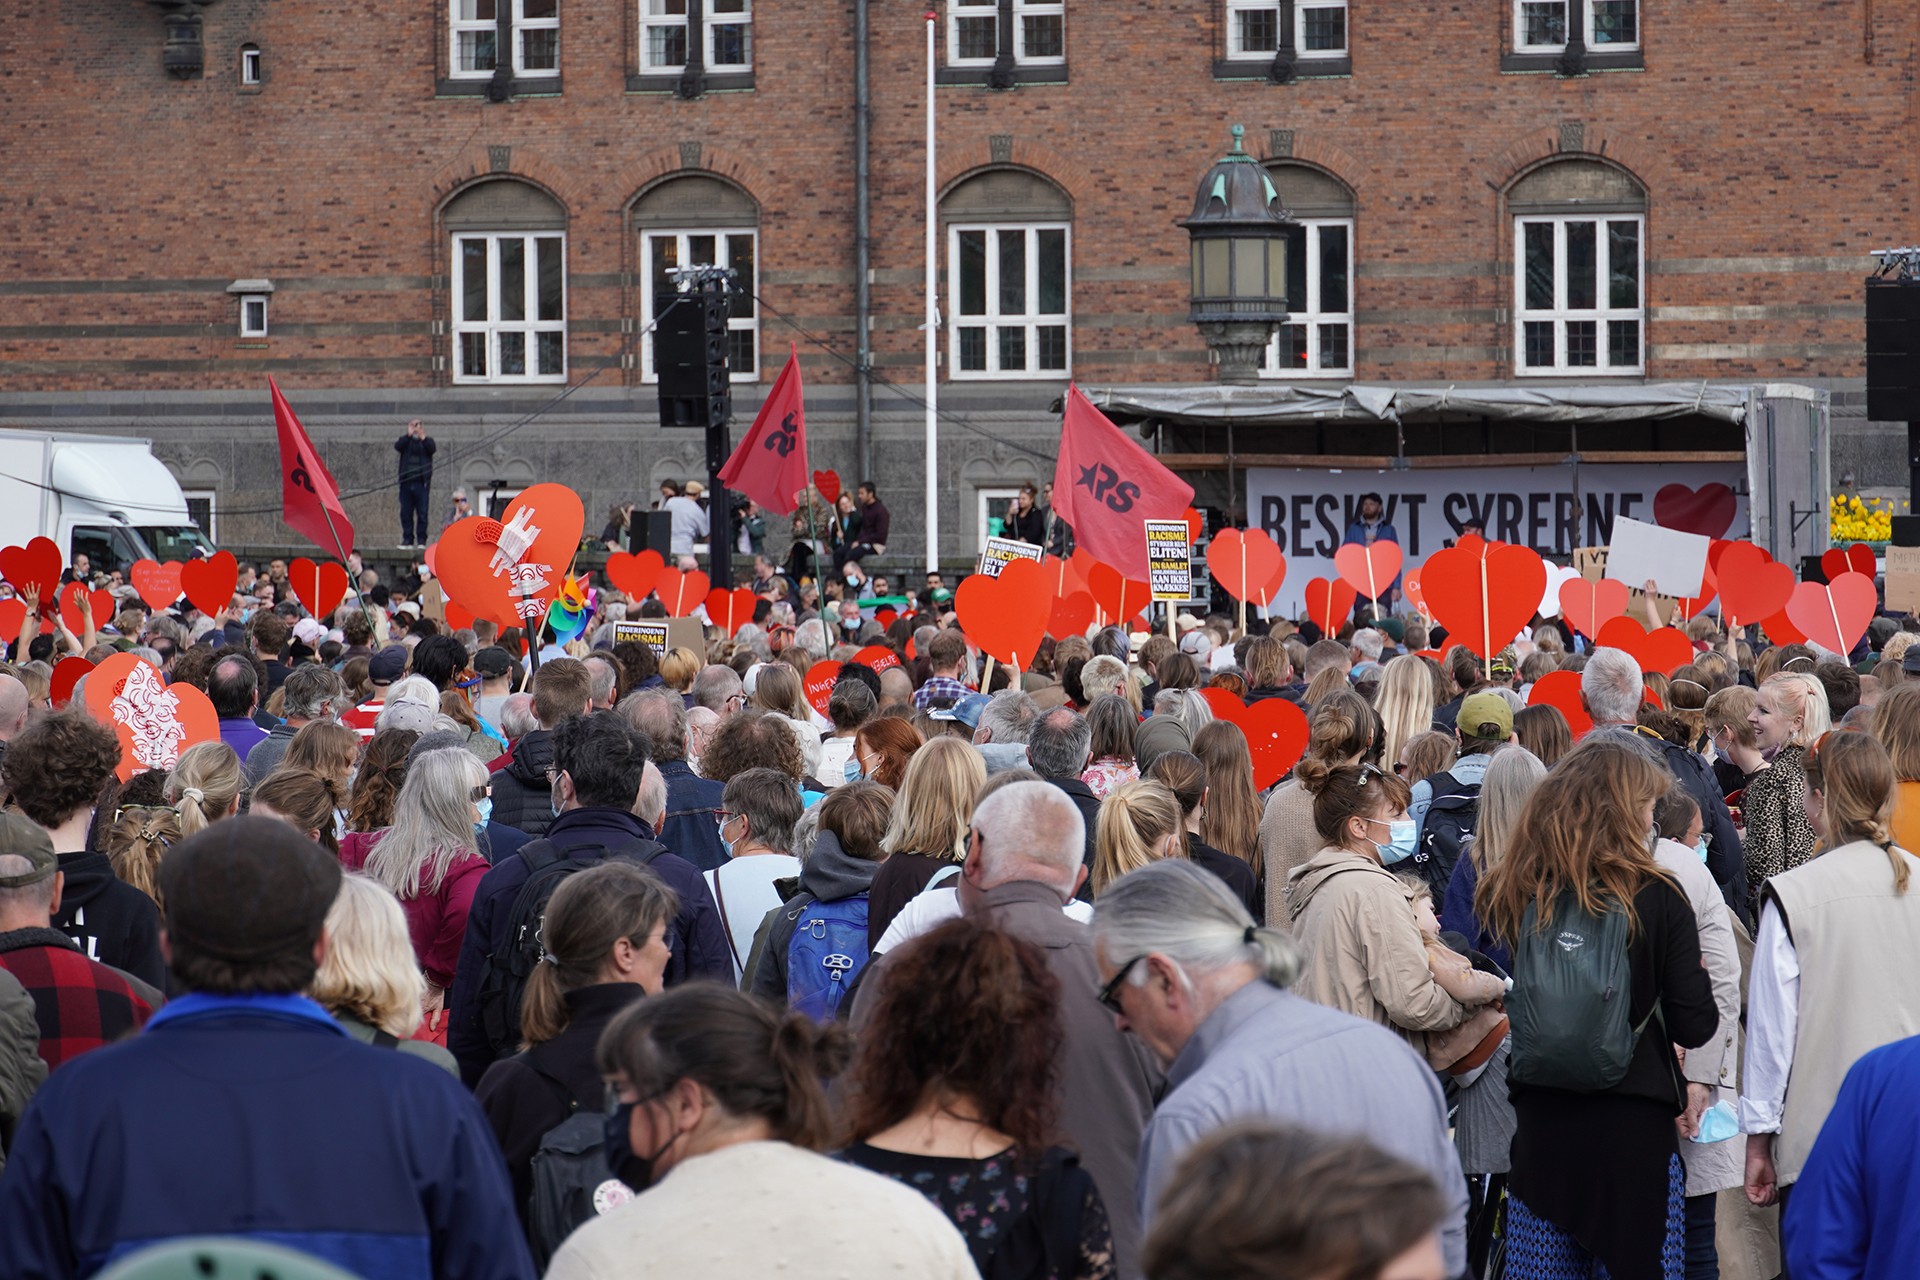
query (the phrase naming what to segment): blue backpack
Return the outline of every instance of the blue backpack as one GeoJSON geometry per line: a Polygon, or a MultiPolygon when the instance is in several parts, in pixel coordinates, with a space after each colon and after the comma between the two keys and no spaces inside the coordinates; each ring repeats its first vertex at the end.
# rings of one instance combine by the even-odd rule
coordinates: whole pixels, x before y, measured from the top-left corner
{"type": "Polygon", "coordinates": [[[797,920],[787,953],[787,991],[789,1007],[821,1023],[833,1019],[855,978],[868,961],[868,895],[864,892],[831,902],[814,901],[806,904],[797,920]]]}

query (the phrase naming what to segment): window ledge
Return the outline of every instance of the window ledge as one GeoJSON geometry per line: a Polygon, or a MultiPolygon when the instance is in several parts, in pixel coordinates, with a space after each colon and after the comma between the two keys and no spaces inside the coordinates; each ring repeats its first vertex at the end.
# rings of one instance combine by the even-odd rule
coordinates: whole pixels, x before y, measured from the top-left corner
{"type": "MultiPolygon", "coordinates": [[[[1503,73],[1557,73],[1563,56],[1562,52],[1509,52],[1502,54],[1499,70],[1503,73]]],[[[1644,50],[1599,50],[1589,47],[1585,59],[1586,72],[1622,70],[1645,70],[1644,50]]]]}
{"type": "MultiPolygon", "coordinates": [[[[508,100],[532,97],[556,97],[562,94],[562,77],[557,76],[523,77],[510,80],[508,86],[508,100]]],[[[440,78],[435,83],[435,97],[442,98],[488,97],[494,80],[489,76],[481,78],[440,78]]]]}
{"type": "MultiPolygon", "coordinates": [[[[991,67],[939,67],[935,73],[936,84],[942,86],[990,87],[992,72],[991,67]]],[[[1013,71],[1013,86],[1069,83],[1068,66],[1063,65],[1016,66],[1013,71]]]]}
{"type": "MultiPolygon", "coordinates": [[[[1223,58],[1214,60],[1213,77],[1217,80],[1252,81],[1269,82],[1269,70],[1273,60],[1227,59],[1223,58]]],[[[1336,58],[1299,58],[1294,65],[1294,80],[1313,79],[1351,78],[1352,74],[1352,61],[1350,56],[1336,58]]]]}
{"type": "MultiPolygon", "coordinates": [[[[626,78],[625,92],[641,94],[677,94],[682,81],[682,72],[675,71],[667,73],[629,73],[626,78]]],[[[715,72],[710,70],[703,73],[703,92],[747,91],[756,88],[754,72],[715,72]]]]}

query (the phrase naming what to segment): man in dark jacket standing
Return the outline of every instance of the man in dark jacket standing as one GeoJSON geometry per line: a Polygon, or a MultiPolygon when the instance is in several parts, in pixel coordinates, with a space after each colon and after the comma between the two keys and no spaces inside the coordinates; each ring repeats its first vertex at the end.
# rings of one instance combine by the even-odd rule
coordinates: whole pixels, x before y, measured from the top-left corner
{"type": "Polygon", "coordinates": [[[691,863],[663,849],[652,828],[634,814],[649,761],[650,744],[616,712],[603,711],[562,720],[551,733],[553,796],[560,811],[543,836],[498,862],[482,879],[472,902],[450,1002],[451,1018],[448,1047],[460,1062],[463,1078],[474,1085],[493,1060],[518,1048],[510,1039],[498,1042],[487,1026],[481,1002],[491,958],[509,944],[507,933],[518,897],[530,878],[530,858],[553,852],[566,859],[592,862],[622,856],[643,863],[674,890],[681,906],[665,937],[671,952],[663,980],[668,987],[696,977],[732,982],[733,964],[729,943],[704,877],[691,863]]]}
{"type": "Polygon", "coordinates": [[[585,663],[569,658],[555,658],[542,663],[532,678],[533,712],[541,727],[524,735],[515,743],[510,763],[492,773],[493,803],[492,820],[535,836],[545,834],[557,811],[548,767],[552,764],[552,730],[563,720],[591,711],[591,678],[585,663]]]}
{"type": "Polygon", "coordinates": [[[358,1043],[305,995],[328,946],[323,922],[343,878],[337,859],[278,820],[243,816],[226,820],[175,845],[160,868],[172,974],[187,992],[155,1015],[142,1035],[71,1060],[42,1087],[20,1128],[0,1190],[0,1275],[58,1278],[89,1276],[148,1243],[189,1236],[252,1236],[300,1250],[353,1273],[403,1279],[530,1280],[533,1272],[500,1153],[481,1110],[453,1079],[421,1059],[358,1043]]]}
{"type": "Polygon", "coordinates": [[[426,434],[419,418],[408,422],[405,432],[395,443],[394,448],[399,455],[398,472],[402,547],[424,547],[427,542],[427,515],[434,454],[437,448],[436,442],[426,434]]]}
{"type": "Polygon", "coordinates": [[[718,832],[716,817],[722,807],[724,784],[698,776],[687,763],[687,712],[681,696],[665,689],[631,694],[618,708],[631,725],[652,742],[652,758],[665,779],[667,792],[665,816],[657,835],[668,848],[703,872],[724,866],[731,858],[718,832]]]}

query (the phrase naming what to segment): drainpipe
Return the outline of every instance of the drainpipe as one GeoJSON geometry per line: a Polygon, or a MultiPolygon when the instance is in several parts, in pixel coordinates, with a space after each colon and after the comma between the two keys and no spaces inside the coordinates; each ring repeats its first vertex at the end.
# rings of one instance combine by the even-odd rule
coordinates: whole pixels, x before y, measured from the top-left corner
{"type": "Polygon", "coordinates": [[[873,475],[871,424],[871,314],[870,171],[869,0],[855,0],[855,92],[854,115],[856,250],[856,452],[859,478],[873,475]]]}

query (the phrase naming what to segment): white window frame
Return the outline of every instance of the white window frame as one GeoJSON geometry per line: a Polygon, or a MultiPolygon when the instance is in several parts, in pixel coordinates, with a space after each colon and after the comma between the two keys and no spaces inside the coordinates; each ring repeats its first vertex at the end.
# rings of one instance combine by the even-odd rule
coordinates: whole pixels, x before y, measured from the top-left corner
{"type": "Polygon", "coordinates": [[[719,13],[716,9],[714,0],[706,0],[705,10],[704,52],[707,73],[720,75],[746,73],[753,70],[752,0],[740,0],[742,7],[738,12],[719,13]],[[746,28],[743,46],[747,55],[745,62],[720,64],[715,59],[715,34],[718,29],[726,26],[740,26],[746,28]]]}
{"type": "MultiPolygon", "coordinates": [[[[731,250],[726,237],[745,236],[752,238],[755,278],[738,282],[749,295],[757,294],[760,253],[757,226],[734,226],[730,227],[673,229],[665,228],[642,230],[640,252],[642,348],[642,382],[651,384],[659,382],[654,363],[653,327],[657,315],[652,266],[652,244],[654,240],[671,237],[677,240],[676,256],[681,265],[687,265],[690,237],[714,237],[719,266],[731,266],[731,250]]],[[[730,367],[730,383],[755,383],[760,380],[759,361],[761,352],[759,307],[756,302],[752,315],[730,315],[729,332],[747,332],[753,335],[754,362],[750,368],[730,367]]]]}
{"type": "MultiPolygon", "coordinates": [[[[182,502],[190,502],[197,499],[206,501],[208,512],[208,527],[202,531],[210,542],[218,546],[217,529],[218,491],[213,489],[182,489],[182,502]]],[[[188,523],[193,524],[190,518],[188,523]]]]}
{"type": "MultiPolygon", "coordinates": [[[[752,0],[743,0],[743,9],[738,12],[717,13],[712,0],[703,5],[703,22],[700,36],[706,73],[710,75],[746,74],[753,70],[752,0]],[[745,45],[748,59],[743,63],[717,64],[714,59],[716,27],[741,26],[746,28],[745,45]]],[[[650,32],[655,29],[684,31],[689,25],[689,14],[684,11],[676,14],[652,12],[653,6],[662,0],[636,0],[639,18],[638,67],[641,75],[667,75],[684,71],[685,61],[673,63],[653,62],[649,56],[650,32]]],[[[689,35],[687,47],[692,49],[692,40],[689,35]]]]}
{"type": "Polygon", "coordinates": [[[503,512],[526,489],[526,485],[510,484],[501,486],[496,490],[492,485],[466,485],[472,499],[471,507],[475,512],[497,518],[491,510],[497,496],[498,502],[503,512]]]}
{"type": "MultiPolygon", "coordinates": [[[[998,0],[946,0],[946,66],[957,68],[989,68],[998,58],[1000,8],[998,0]],[[995,54],[983,57],[960,57],[959,23],[961,19],[991,18],[995,24],[995,54]]],[[[1013,0],[1013,18],[1014,28],[1013,59],[1016,66],[1065,66],[1065,0],[1013,0]],[[1062,30],[1060,55],[1030,55],[1025,50],[1026,17],[1058,16],[1062,30]]]]}
{"type": "Polygon", "coordinates": [[[560,25],[559,16],[559,4],[556,0],[554,16],[550,18],[525,18],[525,0],[512,0],[512,29],[513,71],[516,78],[546,78],[559,76],[560,52],[558,33],[560,25]],[[548,30],[555,32],[554,66],[550,68],[527,68],[525,60],[526,32],[548,30]]]}
{"type": "MultiPolygon", "coordinates": [[[[489,32],[497,35],[498,25],[496,18],[464,20],[459,15],[463,0],[449,0],[449,76],[453,79],[490,79],[495,73],[494,68],[478,69],[463,69],[461,65],[461,36],[468,33],[489,32]]],[[[495,65],[499,65],[499,51],[496,38],[495,65]]],[[[498,5],[509,0],[494,0],[496,15],[498,5]]],[[[472,0],[477,8],[478,0],[472,0]]]]}
{"type": "Polygon", "coordinates": [[[956,380],[1051,380],[1071,377],[1073,358],[1072,291],[1073,283],[1073,236],[1069,222],[1004,222],[1000,223],[955,223],[948,227],[948,314],[945,321],[949,332],[947,354],[949,377],[956,380]],[[1029,310],[1021,316],[1006,316],[999,311],[998,270],[1000,232],[1019,231],[1024,233],[1029,310]],[[963,316],[959,310],[961,293],[959,236],[964,232],[985,233],[986,257],[986,313],[963,316]],[[1044,231],[1064,232],[1063,312],[1045,314],[1036,310],[1038,295],[1038,233],[1044,231]],[[999,369],[1000,352],[995,330],[1018,324],[1025,326],[1029,368],[1006,370],[999,369]],[[1033,365],[1038,356],[1037,329],[1057,325],[1064,329],[1064,368],[1044,370],[1033,365]],[[962,370],[960,354],[961,328],[983,327],[987,330],[986,351],[988,368],[982,370],[962,370]]]}
{"type": "MultiPolygon", "coordinates": [[[[1349,56],[1351,39],[1349,0],[1295,0],[1295,52],[1298,59],[1339,59],[1349,56]],[[1338,10],[1343,12],[1348,20],[1342,25],[1347,37],[1338,49],[1308,50],[1303,43],[1304,15],[1308,10],[1338,10]]],[[[1227,57],[1228,61],[1271,62],[1277,53],[1278,33],[1281,7],[1280,0],[1227,0],[1227,57]],[[1276,26],[1276,50],[1248,50],[1241,42],[1241,14],[1261,11],[1273,12],[1276,26]]]]}
{"type": "Polygon", "coordinates": [[[256,87],[263,83],[263,65],[261,51],[257,45],[249,43],[240,47],[240,82],[243,86],[256,87]]]}
{"type": "Polygon", "coordinates": [[[246,293],[239,295],[238,337],[245,339],[264,338],[269,336],[269,295],[265,293],[246,293]],[[253,323],[250,314],[251,308],[257,304],[258,310],[258,324],[253,323]]]}
{"type": "Polygon", "coordinates": [[[986,539],[990,536],[990,519],[998,512],[1004,513],[1021,490],[1017,485],[1010,487],[985,487],[976,490],[978,515],[976,547],[984,549],[986,539]]]}
{"type": "Polygon", "coordinates": [[[1260,370],[1260,377],[1284,380],[1311,378],[1352,377],[1355,348],[1354,302],[1355,280],[1355,220],[1351,218],[1304,218],[1298,220],[1306,232],[1306,276],[1305,287],[1308,307],[1299,313],[1290,312],[1289,325],[1304,325],[1307,329],[1307,363],[1304,368],[1282,369],[1279,362],[1281,334],[1276,330],[1263,355],[1260,370]],[[1347,240],[1347,293],[1345,310],[1337,312],[1322,311],[1314,305],[1320,297],[1321,246],[1319,230],[1326,227],[1344,227],[1347,240]],[[1339,367],[1322,366],[1321,360],[1320,325],[1342,323],[1347,329],[1347,365],[1339,367]]]}
{"type": "Polygon", "coordinates": [[[1513,222],[1514,331],[1514,373],[1526,377],[1595,377],[1638,376],[1644,374],[1648,341],[1647,325],[1646,224],[1642,213],[1582,213],[1559,215],[1518,215],[1513,222]],[[1595,307],[1575,309],[1566,306],[1567,278],[1566,227],[1574,222],[1595,224],[1595,307]],[[1525,226],[1544,224],[1554,226],[1554,306],[1549,309],[1529,309],[1526,304],[1525,226]],[[1630,221],[1637,225],[1636,250],[1637,307],[1623,308],[1610,306],[1610,246],[1608,223],[1630,221]],[[1638,360],[1630,365],[1610,364],[1609,321],[1630,321],[1638,323],[1638,360]],[[1595,364],[1571,365],[1567,360],[1566,323],[1595,322],[1595,364]],[[1555,359],[1551,365],[1529,365],[1526,360],[1526,325],[1530,322],[1553,322],[1555,359]]]}
{"type": "MultiPolygon", "coordinates": [[[[1635,51],[1642,48],[1641,8],[1638,0],[1633,0],[1635,40],[1629,42],[1597,40],[1597,11],[1592,0],[1578,0],[1586,25],[1584,43],[1589,52],[1635,51]]],[[[1564,11],[1577,0],[1512,0],[1512,38],[1514,51],[1520,53],[1557,53],[1565,50],[1567,41],[1530,43],[1526,40],[1525,7],[1528,3],[1559,3],[1564,11]]]]}
{"type": "Polygon", "coordinates": [[[566,237],[563,231],[490,232],[458,231],[451,236],[450,300],[453,382],[460,384],[494,384],[565,383],[568,359],[567,316],[569,286],[566,237]],[[527,362],[530,371],[538,364],[536,334],[555,332],[561,335],[561,370],[557,373],[500,374],[499,335],[510,332],[526,334],[530,338],[527,362]],[[510,322],[496,319],[500,312],[500,244],[513,239],[524,242],[525,306],[529,318],[510,322]],[[487,309],[489,320],[473,321],[461,318],[464,296],[464,258],[460,242],[470,240],[486,240],[489,260],[487,309]],[[560,240],[561,268],[561,317],[558,321],[531,319],[538,306],[538,252],[534,242],[548,238],[560,240]],[[481,376],[462,372],[462,337],[471,333],[487,334],[487,373],[481,376]]]}

